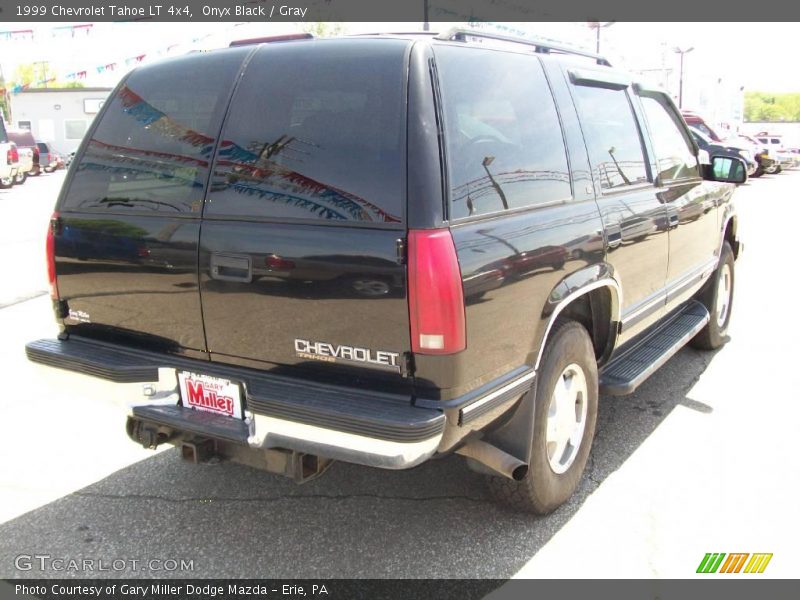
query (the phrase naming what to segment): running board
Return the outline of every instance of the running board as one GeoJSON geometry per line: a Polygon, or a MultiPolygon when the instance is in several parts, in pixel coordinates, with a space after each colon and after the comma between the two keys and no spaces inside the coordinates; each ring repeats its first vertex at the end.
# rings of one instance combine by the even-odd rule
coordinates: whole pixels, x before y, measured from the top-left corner
{"type": "Polygon", "coordinates": [[[602,394],[619,396],[631,393],[696,335],[708,323],[710,316],[708,310],[698,301],[691,301],[664,322],[658,326],[647,336],[607,364],[600,373],[600,390],[602,394]]]}

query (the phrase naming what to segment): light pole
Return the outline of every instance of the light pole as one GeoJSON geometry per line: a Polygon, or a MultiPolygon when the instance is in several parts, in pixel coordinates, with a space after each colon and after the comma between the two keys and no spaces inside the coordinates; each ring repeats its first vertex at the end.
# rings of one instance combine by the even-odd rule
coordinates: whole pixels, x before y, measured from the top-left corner
{"type": "Polygon", "coordinates": [[[613,20],[609,22],[588,22],[588,26],[592,29],[596,29],[596,53],[599,54],[600,52],[600,29],[609,27],[615,23],[613,20]]]}
{"type": "Polygon", "coordinates": [[[679,87],[679,108],[682,108],[683,96],[683,81],[684,59],[684,55],[694,50],[694,47],[690,47],[685,50],[675,46],[674,51],[680,55],[680,64],[679,87]]]}

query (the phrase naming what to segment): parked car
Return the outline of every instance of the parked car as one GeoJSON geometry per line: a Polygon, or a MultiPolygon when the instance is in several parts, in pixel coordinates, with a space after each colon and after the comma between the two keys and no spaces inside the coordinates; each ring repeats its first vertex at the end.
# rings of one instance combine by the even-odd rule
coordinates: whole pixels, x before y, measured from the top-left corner
{"type": "Polygon", "coordinates": [[[782,169],[790,169],[796,167],[800,162],[797,156],[785,148],[782,136],[777,134],[771,134],[767,132],[761,132],[753,136],[768,147],[771,155],[778,162],[775,172],[781,172],[782,169]]]}
{"type": "Polygon", "coordinates": [[[10,188],[14,184],[19,168],[19,155],[15,144],[9,140],[4,122],[0,118],[0,189],[5,189],[10,188]]]}
{"type": "Polygon", "coordinates": [[[16,145],[20,152],[21,156],[24,151],[29,151],[31,158],[31,165],[27,172],[28,176],[37,176],[41,174],[42,170],[40,163],[39,149],[35,140],[30,130],[23,129],[15,130],[9,129],[8,132],[9,137],[16,145]]]}
{"type": "Polygon", "coordinates": [[[777,161],[770,156],[768,146],[750,136],[740,133],[726,140],[729,145],[748,148],[751,150],[754,159],[758,166],[753,174],[750,175],[753,177],[759,177],[765,173],[774,172],[777,161]]]}
{"type": "Polygon", "coordinates": [[[747,175],[750,176],[756,172],[758,165],[753,156],[752,150],[738,146],[731,145],[728,143],[715,143],[707,136],[692,125],[689,129],[695,141],[700,149],[708,152],[711,157],[717,156],[735,158],[745,162],[747,175]]]}
{"type": "Polygon", "coordinates": [[[49,144],[45,142],[36,142],[36,145],[39,151],[39,163],[42,170],[47,173],[53,173],[58,167],[58,157],[57,152],[53,150],[49,144]]]}
{"type": "Polygon", "coordinates": [[[689,126],[692,127],[701,132],[711,140],[716,143],[721,143],[723,140],[721,136],[711,127],[705,119],[697,113],[689,110],[683,109],[681,113],[684,119],[689,126]]]}
{"type": "MultiPolygon", "coordinates": [[[[333,459],[387,469],[408,469],[436,456],[457,453],[487,478],[494,495],[524,510],[547,514],[568,499],[581,480],[592,447],[600,394],[628,395],[686,343],[709,350],[726,344],[733,297],[734,260],[740,253],[732,185],[747,178],[741,158],[703,157],[669,96],[633,81],[595,53],[461,29],[437,35],[390,34],[248,45],[152,63],[129,72],[105,104],[70,168],[48,228],[48,275],[59,336],[27,344],[30,360],[118,382],[145,384],[125,423],[130,438],[147,448],[174,443],[191,462],[217,454],[304,481],[322,474],[333,459]],[[287,273],[302,267],[319,286],[312,293],[286,285],[287,273]],[[354,289],[350,275],[384,284],[354,289]]],[[[72,432],[91,421],[75,412],[72,432]]]]}

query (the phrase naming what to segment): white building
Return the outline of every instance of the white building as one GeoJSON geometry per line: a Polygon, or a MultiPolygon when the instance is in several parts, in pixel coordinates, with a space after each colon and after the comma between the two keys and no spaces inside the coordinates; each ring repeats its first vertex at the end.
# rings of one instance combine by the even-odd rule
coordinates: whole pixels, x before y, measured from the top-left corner
{"type": "Polygon", "coordinates": [[[11,94],[11,116],[10,125],[16,128],[30,129],[37,141],[49,142],[59,151],[67,153],[77,148],[93,119],[110,93],[112,88],[90,88],[47,88],[33,89],[11,94]]]}

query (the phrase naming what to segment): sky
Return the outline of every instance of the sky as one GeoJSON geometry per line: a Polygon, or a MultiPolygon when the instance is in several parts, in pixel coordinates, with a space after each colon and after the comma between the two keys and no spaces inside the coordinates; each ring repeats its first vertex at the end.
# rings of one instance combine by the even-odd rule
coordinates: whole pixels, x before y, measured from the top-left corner
{"type": "MultiPolygon", "coordinates": [[[[794,65],[800,54],[797,44],[800,23],[628,23],[620,22],[601,29],[601,51],[616,66],[645,73],[656,73],[671,86],[677,83],[679,59],[673,48],[695,48],[685,56],[685,85],[689,90],[693,82],[713,80],[724,86],[772,92],[800,92],[800,72],[794,65]]],[[[34,40],[4,40],[0,34],[0,65],[7,79],[11,77],[18,64],[45,60],[51,74],[54,69],[62,79],[69,73],[86,71],[85,85],[113,86],[122,74],[135,65],[131,57],[145,55],[143,62],[179,55],[191,50],[204,50],[227,46],[231,40],[257,36],[300,31],[300,23],[94,23],[87,33],[72,33],[62,29],[66,23],[25,24],[21,23],[0,23],[0,31],[33,28],[34,40]],[[99,73],[97,67],[117,63],[116,70],[99,73]]],[[[504,31],[550,38],[592,49],[595,44],[595,32],[584,23],[507,23],[489,25],[504,31]]],[[[421,23],[343,23],[344,33],[421,30],[421,23]]],[[[431,31],[441,30],[453,25],[432,23],[431,31]]]]}

